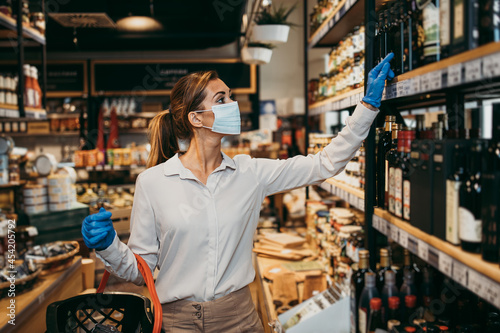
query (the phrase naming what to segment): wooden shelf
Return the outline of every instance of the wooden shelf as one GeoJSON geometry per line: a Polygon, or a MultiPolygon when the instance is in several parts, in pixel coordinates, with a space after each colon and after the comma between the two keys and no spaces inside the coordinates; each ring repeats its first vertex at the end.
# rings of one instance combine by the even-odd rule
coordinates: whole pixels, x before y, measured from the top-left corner
{"type": "Polygon", "coordinates": [[[24,132],[22,133],[18,132],[12,133],[4,133],[7,135],[13,137],[36,137],[55,136],[55,137],[62,136],[79,136],[80,132],[78,131],[70,131],[66,132],[59,132],[39,133],[28,133],[24,132]]]}
{"type": "Polygon", "coordinates": [[[460,88],[481,82],[484,86],[490,80],[496,78],[500,78],[500,42],[493,42],[474,49],[416,69],[407,73],[402,74],[393,79],[386,87],[381,100],[391,100],[445,89],[460,88]]]}
{"type": "Polygon", "coordinates": [[[23,181],[9,183],[7,184],[0,184],[0,189],[4,189],[15,188],[20,187],[26,184],[26,181],[22,180],[23,181]]]}
{"type": "Polygon", "coordinates": [[[373,227],[392,239],[433,266],[497,307],[500,308],[500,268],[498,264],[490,263],[483,260],[480,254],[473,254],[462,250],[459,246],[455,246],[432,235],[428,234],[413,226],[409,223],[393,216],[387,211],[379,208],[375,208],[373,219],[373,227]]]}
{"type": "Polygon", "coordinates": [[[88,171],[104,172],[111,171],[125,171],[144,168],[147,166],[135,165],[112,165],[114,166],[108,165],[100,165],[98,166],[77,167],[74,168],[77,169],[84,169],[88,171]]]}
{"type": "Polygon", "coordinates": [[[338,6],[311,36],[308,40],[309,48],[318,47],[327,47],[335,45],[351,32],[355,26],[363,24],[364,20],[364,8],[365,0],[341,0],[338,6]]]}
{"type": "Polygon", "coordinates": [[[332,111],[337,111],[352,107],[358,104],[361,100],[364,95],[364,87],[359,87],[361,88],[354,89],[346,93],[328,98],[322,101],[309,105],[309,116],[313,116],[332,111]]]}
{"type": "MultiPolygon", "coordinates": [[[[8,38],[17,37],[17,22],[13,18],[9,17],[2,13],[0,13],[0,25],[12,31],[14,33],[9,34],[8,38]]],[[[37,30],[31,27],[23,26],[23,36],[31,39],[42,45],[45,45],[46,39],[44,35],[43,35],[37,30]]]]}
{"type": "MultiPolygon", "coordinates": [[[[20,116],[18,106],[5,104],[0,104],[0,117],[13,118],[19,118],[20,116]]],[[[29,107],[25,107],[25,110],[26,118],[42,119],[46,119],[47,118],[47,114],[45,109],[38,109],[29,107]]]]}
{"type": "Polygon", "coordinates": [[[355,188],[333,178],[329,178],[319,186],[332,194],[337,196],[359,210],[364,211],[365,202],[364,199],[364,191],[360,189],[355,188]]]}

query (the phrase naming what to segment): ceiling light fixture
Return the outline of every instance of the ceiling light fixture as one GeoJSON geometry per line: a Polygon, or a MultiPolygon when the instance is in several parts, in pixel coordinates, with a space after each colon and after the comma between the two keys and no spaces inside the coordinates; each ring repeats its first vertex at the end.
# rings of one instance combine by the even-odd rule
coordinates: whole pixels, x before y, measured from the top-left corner
{"type": "Polygon", "coordinates": [[[116,23],[118,30],[124,31],[137,32],[141,32],[156,31],[164,29],[163,28],[162,24],[153,18],[146,16],[128,16],[130,17],[123,18],[117,21],[116,23]]]}

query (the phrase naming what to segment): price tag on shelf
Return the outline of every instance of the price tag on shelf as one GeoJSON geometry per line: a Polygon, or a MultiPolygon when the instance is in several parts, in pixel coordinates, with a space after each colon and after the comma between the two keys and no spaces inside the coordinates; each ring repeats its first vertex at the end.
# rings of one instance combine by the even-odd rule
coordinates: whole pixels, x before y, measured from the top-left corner
{"type": "Polygon", "coordinates": [[[411,80],[404,80],[406,81],[402,81],[401,83],[403,87],[403,96],[407,96],[412,94],[411,87],[411,80]]]}
{"type": "Polygon", "coordinates": [[[418,246],[417,250],[418,252],[418,256],[423,260],[427,262],[428,260],[429,247],[428,244],[423,241],[419,239],[418,242],[418,246]]]}
{"type": "Polygon", "coordinates": [[[382,233],[387,236],[388,234],[388,223],[385,219],[381,218],[380,221],[380,228],[381,233],[382,233]]]}
{"type": "Polygon", "coordinates": [[[462,82],[462,65],[460,62],[459,64],[453,65],[448,67],[447,78],[447,86],[449,87],[461,84],[462,82]]]}
{"type": "Polygon", "coordinates": [[[390,232],[390,237],[393,241],[398,242],[399,242],[399,228],[393,225],[391,225],[390,232]]]}
{"type": "Polygon", "coordinates": [[[114,165],[113,168],[113,170],[120,170],[121,168],[121,166],[119,165],[114,165]]]}
{"type": "Polygon", "coordinates": [[[407,249],[408,247],[408,233],[406,232],[407,231],[401,230],[399,232],[399,243],[403,248],[407,249]]]}
{"type": "Polygon", "coordinates": [[[418,77],[416,77],[409,80],[411,89],[410,87],[411,94],[417,94],[421,92],[420,83],[420,78],[418,77]]]}
{"type": "Polygon", "coordinates": [[[104,170],[108,171],[112,169],[112,166],[110,165],[105,165],[104,168],[104,170]]]}
{"type": "Polygon", "coordinates": [[[440,70],[439,70],[429,73],[430,86],[432,90],[437,90],[441,89],[442,85],[442,71],[440,70]]]}
{"type": "Polygon", "coordinates": [[[91,166],[86,166],[86,170],[88,171],[92,171],[94,168],[91,166]]]}
{"type": "Polygon", "coordinates": [[[96,171],[102,171],[103,169],[103,165],[98,165],[95,167],[96,171]]]}
{"type": "Polygon", "coordinates": [[[377,230],[380,231],[380,220],[378,216],[377,215],[373,215],[372,222],[372,227],[377,230]]]}
{"type": "Polygon", "coordinates": [[[439,269],[439,251],[434,248],[435,247],[429,246],[428,256],[428,260],[427,262],[434,267],[438,269],[439,269]]]}
{"type": "Polygon", "coordinates": [[[488,56],[487,56],[483,58],[483,67],[484,77],[490,78],[492,77],[499,76],[500,74],[500,54],[496,54],[488,56]]]}
{"type": "Polygon", "coordinates": [[[358,209],[364,212],[365,208],[365,200],[361,198],[358,198],[358,209]]]}
{"type": "Polygon", "coordinates": [[[431,77],[429,74],[425,74],[420,77],[420,82],[421,92],[425,92],[431,90],[431,88],[430,81],[431,77]]]}
{"type": "Polygon", "coordinates": [[[464,286],[468,286],[467,279],[468,274],[468,270],[466,266],[459,262],[455,260],[453,264],[453,279],[458,282],[462,285],[464,286]]]}
{"type": "Polygon", "coordinates": [[[328,30],[332,28],[335,22],[332,20],[330,20],[328,24],[328,28],[330,28],[328,30]]]}
{"type": "Polygon", "coordinates": [[[335,14],[335,22],[339,22],[338,21],[340,17],[340,11],[336,11],[338,12],[335,14]]]}
{"type": "Polygon", "coordinates": [[[484,298],[485,294],[484,284],[484,277],[475,271],[471,270],[469,270],[467,288],[479,296],[484,298]]]}
{"type": "Polygon", "coordinates": [[[404,86],[404,82],[399,82],[396,84],[397,90],[397,97],[400,97],[405,96],[404,86]]]}
{"type": "Polygon", "coordinates": [[[415,236],[409,234],[408,237],[408,245],[407,249],[414,254],[418,254],[418,239],[414,237],[415,236]]]}
{"type": "Polygon", "coordinates": [[[465,63],[465,82],[472,82],[477,81],[481,79],[481,59],[476,59],[478,60],[470,61],[465,63]]]}
{"type": "Polygon", "coordinates": [[[485,292],[486,294],[484,298],[491,303],[496,305],[499,303],[500,293],[500,286],[495,282],[487,278],[482,279],[485,283],[485,292]]]}
{"type": "Polygon", "coordinates": [[[439,255],[439,270],[443,273],[449,277],[452,277],[452,273],[453,259],[445,253],[441,252],[439,255]]]}

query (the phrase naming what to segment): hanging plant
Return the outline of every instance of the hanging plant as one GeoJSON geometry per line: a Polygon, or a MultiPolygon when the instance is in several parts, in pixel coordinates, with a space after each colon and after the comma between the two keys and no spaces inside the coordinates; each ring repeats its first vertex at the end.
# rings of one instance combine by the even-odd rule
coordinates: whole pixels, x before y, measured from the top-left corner
{"type": "Polygon", "coordinates": [[[256,43],[253,42],[242,48],[241,53],[242,59],[244,63],[260,65],[269,63],[271,59],[272,55],[272,50],[275,46],[270,44],[256,43]]]}
{"type": "Polygon", "coordinates": [[[258,13],[255,19],[256,24],[253,28],[252,33],[252,40],[264,43],[268,43],[279,44],[287,42],[290,29],[291,26],[296,26],[296,24],[289,22],[288,18],[292,12],[297,8],[297,4],[295,4],[289,8],[287,8],[281,4],[277,9],[273,6],[269,6],[269,8],[263,10],[258,13]]]}

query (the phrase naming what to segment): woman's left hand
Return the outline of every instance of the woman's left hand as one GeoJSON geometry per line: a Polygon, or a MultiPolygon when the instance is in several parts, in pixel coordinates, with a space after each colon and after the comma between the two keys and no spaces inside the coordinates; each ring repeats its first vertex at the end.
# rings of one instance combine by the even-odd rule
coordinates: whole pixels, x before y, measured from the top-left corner
{"type": "Polygon", "coordinates": [[[380,107],[381,103],[382,94],[385,86],[385,79],[391,80],[395,77],[394,73],[390,67],[389,63],[395,55],[391,52],[375,67],[368,74],[367,91],[366,95],[363,97],[362,101],[371,105],[378,109],[380,107]]]}

